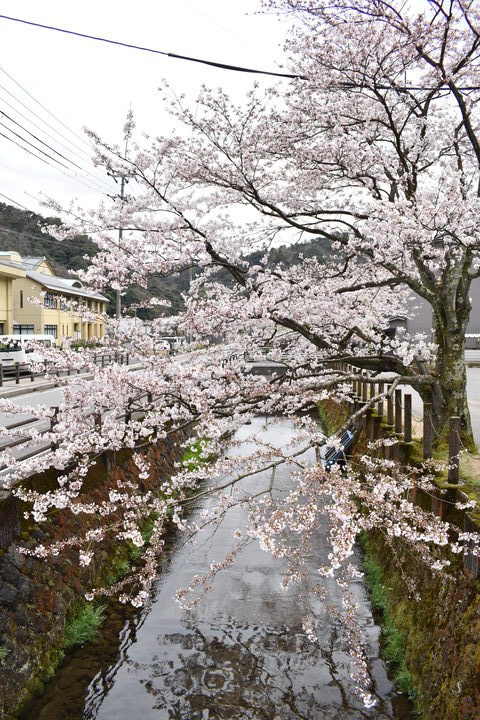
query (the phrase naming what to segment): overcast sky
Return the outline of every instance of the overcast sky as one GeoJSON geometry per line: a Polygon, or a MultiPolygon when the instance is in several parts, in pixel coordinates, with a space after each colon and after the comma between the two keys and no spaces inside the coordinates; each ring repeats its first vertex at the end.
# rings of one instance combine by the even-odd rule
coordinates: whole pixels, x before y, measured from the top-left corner
{"type": "MultiPolygon", "coordinates": [[[[119,141],[126,113],[131,103],[140,130],[162,133],[168,128],[169,120],[164,112],[158,88],[163,77],[177,90],[194,98],[201,84],[223,88],[239,100],[257,79],[263,87],[275,84],[275,78],[240,74],[69,36],[0,19],[0,110],[11,118],[0,115],[0,132],[11,139],[0,136],[0,193],[31,210],[48,214],[35,198],[41,191],[64,203],[74,196],[90,206],[103,197],[88,173],[93,173],[106,192],[117,192],[109,179],[89,164],[82,128],[87,125],[111,141],[119,141]],[[17,133],[62,162],[62,158],[28,135],[26,129],[84,168],[81,178],[89,187],[62,174],[60,167],[50,167],[13,144],[12,139],[39,155],[37,151],[12,133],[17,133]],[[59,120],[54,119],[23,90],[28,92],[59,120]]],[[[0,14],[163,50],[233,64],[276,71],[285,59],[282,47],[289,21],[270,15],[257,15],[261,0],[128,0],[84,0],[80,3],[56,0],[0,0],[0,14]]],[[[80,171],[67,163],[72,173],[80,171]]],[[[52,160],[43,155],[43,159],[54,165],[52,160]]]]}

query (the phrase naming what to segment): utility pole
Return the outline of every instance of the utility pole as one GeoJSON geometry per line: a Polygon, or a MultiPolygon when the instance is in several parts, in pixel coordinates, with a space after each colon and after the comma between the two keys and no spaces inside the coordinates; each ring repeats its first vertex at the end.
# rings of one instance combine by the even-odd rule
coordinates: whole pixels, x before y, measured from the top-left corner
{"type": "MultiPolygon", "coordinates": [[[[128,183],[128,176],[124,175],[115,175],[114,173],[108,172],[107,174],[114,179],[115,183],[119,177],[120,181],[120,195],[112,196],[112,200],[118,198],[122,201],[122,203],[126,201],[125,192],[125,184],[128,183]]],[[[120,321],[122,312],[121,305],[121,288],[117,288],[116,293],[116,319],[120,321]]],[[[123,229],[120,225],[118,232],[118,245],[120,249],[121,245],[123,234],[123,229]]]]}
{"type": "MultiPolygon", "coordinates": [[[[121,308],[121,288],[117,288],[116,293],[116,319],[119,321],[121,318],[122,309],[121,308]]],[[[126,179],[122,174],[120,184],[120,198],[123,203],[125,199],[124,191],[126,179]]],[[[120,248],[121,244],[123,235],[123,229],[120,225],[118,233],[118,242],[120,248]]]]}
{"type": "MultiPolygon", "coordinates": [[[[120,180],[120,194],[115,196],[111,196],[113,200],[119,198],[122,203],[126,201],[125,192],[125,184],[129,182],[128,177],[130,173],[122,174],[123,173],[116,174],[112,172],[107,172],[108,175],[113,178],[116,183],[119,177],[120,180]]],[[[121,303],[121,288],[116,289],[116,318],[119,322],[122,312],[121,303]]],[[[121,224],[118,231],[118,245],[120,249],[123,235],[123,229],[121,224]]],[[[127,160],[127,155],[129,135],[125,134],[125,142],[124,159],[127,160]]]]}

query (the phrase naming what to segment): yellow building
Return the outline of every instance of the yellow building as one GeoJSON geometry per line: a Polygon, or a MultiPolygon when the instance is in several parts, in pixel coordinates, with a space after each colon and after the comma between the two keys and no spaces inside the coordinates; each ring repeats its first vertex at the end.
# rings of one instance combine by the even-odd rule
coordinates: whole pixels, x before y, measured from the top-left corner
{"type": "MultiPolygon", "coordinates": [[[[0,293],[3,293],[3,283],[2,268],[17,274],[11,280],[5,276],[5,293],[10,302],[6,307],[5,317],[8,318],[8,308],[10,307],[11,324],[5,319],[3,334],[43,334],[50,335],[56,339],[58,345],[62,344],[63,339],[83,340],[102,339],[105,333],[105,322],[102,314],[106,311],[107,298],[100,294],[85,290],[80,280],[58,277],[47,259],[43,257],[22,257],[14,251],[0,253],[0,293]],[[7,289],[9,281],[11,290],[7,289]]],[[[0,300],[0,324],[1,320],[1,298],[0,300]]]]}
{"type": "Polygon", "coordinates": [[[25,278],[26,274],[25,270],[13,267],[2,262],[1,253],[0,256],[0,334],[13,334],[13,282],[18,278],[25,278]]]}

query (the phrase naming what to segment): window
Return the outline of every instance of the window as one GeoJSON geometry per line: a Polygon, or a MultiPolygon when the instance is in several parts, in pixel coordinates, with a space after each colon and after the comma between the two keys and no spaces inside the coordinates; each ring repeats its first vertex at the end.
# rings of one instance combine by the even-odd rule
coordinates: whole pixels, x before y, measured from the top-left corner
{"type": "Polygon", "coordinates": [[[20,309],[23,309],[23,290],[20,290],[20,299],[19,303],[20,309]]]}
{"type": "Polygon", "coordinates": [[[48,293],[44,296],[44,306],[47,308],[52,309],[56,309],[57,307],[57,297],[48,293]]]}
{"type": "Polygon", "coordinates": [[[14,324],[13,327],[13,334],[27,335],[31,335],[34,334],[34,325],[26,325],[14,324]]]}
{"type": "Polygon", "coordinates": [[[56,339],[57,337],[57,325],[45,325],[44,328],[44,334],[49,335],[50,335],[56,339]]]}
{"type": "Polygon", "coordinates": [[[0,340],[0,353],[6,353],[17,352],[21,349],[21,345],[20,341],[10,340],[6,339],[0,340]]]}

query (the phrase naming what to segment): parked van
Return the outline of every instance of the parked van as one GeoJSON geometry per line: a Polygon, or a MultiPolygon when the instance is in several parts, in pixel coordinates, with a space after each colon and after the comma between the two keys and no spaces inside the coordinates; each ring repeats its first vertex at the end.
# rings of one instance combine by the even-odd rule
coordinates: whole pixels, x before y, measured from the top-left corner
{"type": "Polygon", "coordinates": [[[28,343],[35,342],[46,347],[50,348],[54,346],[54,339],[49,335],[0,335],[0,358],[2,365],[7,366],[13,365],[16,363],[25,363],[42,361],[43,357],[39,349],[34,349],[26,346],[28,343]]]}

